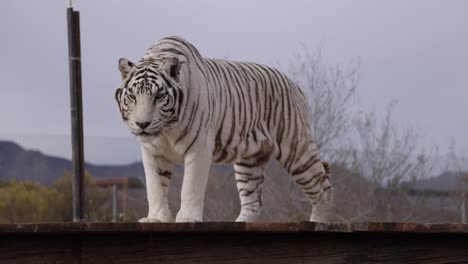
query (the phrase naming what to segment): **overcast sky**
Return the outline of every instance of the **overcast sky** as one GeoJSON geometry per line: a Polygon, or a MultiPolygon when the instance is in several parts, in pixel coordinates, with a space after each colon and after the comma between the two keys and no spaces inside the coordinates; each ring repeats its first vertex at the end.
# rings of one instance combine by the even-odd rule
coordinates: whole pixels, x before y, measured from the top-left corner
{"type": "MultiPolygon", "coordinates": [[[[121,56],[137,61],[152,43],[167,35],[179,35],[191,41],[205,57],[228,57],[235,60],[258,62],[274,66],[284,65],[284,71],[295,53],[301,48],[301,43],[313,50],[322,42],[326,61],[332,64],[339,63],[346,64],[360,57],[361,63],[361,81],[359,87],[359,102],[363,109],[374,109],[381,114],[390,100],[399,100],[394,117],[403,125],[415,127],[426,145],[438,144],[444,151],[452,138],[456,140],[459,150],[468,153],[468,11],[468,0],[430,1],[426,0],[414,1],[308,1],[237,0],[225,1],[160,1],[74,0],[75,8],[80,11],[81,19],[85,135],[91,136],[86,145],[87,159],[99,163],[129,162],[139,159],[138,148],[120,118],[113,95],[120,81],[117,62],[121,56]],[[113,138],[101,143],[102,136],[113,138]]],[[[22,143],[27,147],[39,148],[46,153],[69,157],[68,139],[54,140],[54,136],[33,136],[38,135],[70,135],[68,64],[65,0],[1,0],[0,5],[0,138],[10,138],[20,134],[29,139],[22,143]]]]}

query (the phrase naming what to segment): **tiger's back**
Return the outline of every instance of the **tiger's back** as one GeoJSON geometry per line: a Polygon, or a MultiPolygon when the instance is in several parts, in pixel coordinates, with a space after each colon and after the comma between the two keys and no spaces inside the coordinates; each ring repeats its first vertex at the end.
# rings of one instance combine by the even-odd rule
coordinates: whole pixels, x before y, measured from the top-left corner
{"type": "Polygon", "coordinates": [[[211,73],[208,77],[208,82],[211,92],[218,95],[213,103],[218,114],[218,118],[214,125],[216,130],[216,146],[213,153],[213,160],[216,162],[231,163],[244,157],[248,157],[260,151],[270,153],[272,157],[283,163],[296,159],[301,155],[301,149],[293,148],[293,145],[312,143],[307,141],[311,138],[310,131],[310,118],[307,103],[302,90],[289,78],[277,70],[261,64],[237,62],[222,60],[205,59],[206,71],[211,73]]]}

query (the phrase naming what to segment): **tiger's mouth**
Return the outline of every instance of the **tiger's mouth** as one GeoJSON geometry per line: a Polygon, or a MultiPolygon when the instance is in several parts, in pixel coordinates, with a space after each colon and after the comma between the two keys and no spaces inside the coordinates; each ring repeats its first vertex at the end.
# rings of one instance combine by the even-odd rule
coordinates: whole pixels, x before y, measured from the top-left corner
{"type": "Polygon", "coordinates": [[[160,131],[154,132],[155,133],[150,133],[143,131],[137,134],[134,135],[144,137],[154,136],[158,136],[160,133],[160,131]]]}

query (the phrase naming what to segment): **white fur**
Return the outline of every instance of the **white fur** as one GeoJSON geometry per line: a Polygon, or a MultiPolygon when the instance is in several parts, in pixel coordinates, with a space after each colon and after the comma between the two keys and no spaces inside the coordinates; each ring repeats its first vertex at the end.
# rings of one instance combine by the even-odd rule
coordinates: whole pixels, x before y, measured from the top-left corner
{"type": "MultiPolygon", "coordinates": [[[[254,64],[229,63],[224,61],[205,59],[197,55],[197,51],[180,38],[169,37],[162,40],[148,50],[142,59],[140,70],[147,66],[146,62],[151,61],[150,67],[160,67],[150,72],[161,71],[172,74],[176,68],[177,73],[173,78],[184,94],[180,117],[176,124],[165,125],[155,99],[161,85],[161,79],[153,78],[156,83],[142,82],[130,77],[139,67],[122,58],[119,62],[124,87],[118,89],[116,96],[121,112],[131,132],[137,135],[141,147],[147,187],[147,194],[149,207],[148,216],[139,221],[144,222],[172,222],[174,218],[170,212],[168,202],[168,186],[171,180],[163,175],[173,171],[174,163],[182,163],[185,167],[181,196],[181,207],[175,218],[175,222],[192,222],[203,221],[204,198],[210,168],[212,161],[234,163],[236,172],[236,180],[241,202],[241,212],[235,221],[253,221],[257,219],[262,209],[261,194],[265,167],[271,157],[279,160],[308,195],[311,205],[317,205],[325,189],[330,185],[320,161],[317,148],[313,141],[310,129],[310,116],[304,95],[298,86],[274,69],[254,64]],[[225,75],[220,85],[214,85],[222,76],[216,78],[208,73],[209,66],[211,72],[216,68],[237,68],[234,74],[251,71],[256,71],[242,77],[229,79],[225,75]],[[142,92],[131,94],[129,87],[145,87],[142,92]],[[125,100],[135,101],[132,110],[124,104],[125,100]],[[141,129],[137,123],[150,122],[149,128],[141,129]],[[246,99],[242,108],[238,107],[241,96],[246,99]],[[274,113],[271,119],[265,120],[266,113],[274,113]],[[153,135],[138,135],[143,131],[153,135]],[[226,89],[230,90],[232,94],[228,98],[226,89]],[[262,79],[256,79],[258,75],[264,75],[262,79]],[[135,96],[131,100],[125,94],[135,96]],[[272,81],[271,76],[278,79],[272,81]],[[282,140],[277,140],[280,134],[282,140]],[[282,96],[277,95],[281,91],[282,96]]],[[[316,220],[318,216],[315,208],[311,216],[311,220],[316,220]]]]}

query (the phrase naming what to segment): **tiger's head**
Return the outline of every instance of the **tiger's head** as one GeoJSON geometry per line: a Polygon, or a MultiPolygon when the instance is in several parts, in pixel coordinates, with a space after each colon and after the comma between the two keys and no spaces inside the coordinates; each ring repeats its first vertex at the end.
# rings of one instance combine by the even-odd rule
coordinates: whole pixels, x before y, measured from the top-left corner
{"type": "Polygon", "coordinates": [[[122,84],[115,92],[115,97],[122,117],[133,134],[141,137],[156,136],[165,131],[178,122],[183,100],[183,94],[178,83],[179,79],[180,63],[178,59],[174,58],[167,59],[163,61],[143,61],[136,65],[127,59],[121,58],[119,61],[118,66],[122,76],[122,84]]]}

